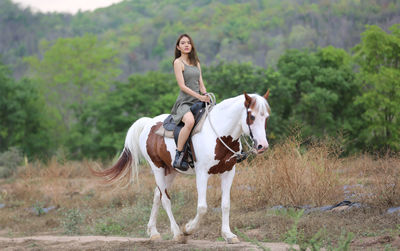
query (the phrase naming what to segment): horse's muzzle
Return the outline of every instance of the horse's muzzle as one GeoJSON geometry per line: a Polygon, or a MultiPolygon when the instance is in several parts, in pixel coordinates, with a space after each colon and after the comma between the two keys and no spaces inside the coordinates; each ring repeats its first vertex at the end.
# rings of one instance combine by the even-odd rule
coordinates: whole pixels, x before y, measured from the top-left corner
{"type": "Polygon", "coordinates": [[[260,144],[259,144],[256,149],[255,149],[257,154],[259,154],[265,152],[268,148],[268,146],[264,146],[260,144]]]}

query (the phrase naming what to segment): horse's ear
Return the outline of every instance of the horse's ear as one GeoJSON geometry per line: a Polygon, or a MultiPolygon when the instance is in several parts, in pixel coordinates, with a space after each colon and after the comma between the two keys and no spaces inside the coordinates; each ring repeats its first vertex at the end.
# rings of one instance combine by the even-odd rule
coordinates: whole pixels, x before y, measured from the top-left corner
{"type": "Polygon", "coordinates": [[[268,100],[269,95],[270,91],[269,88],[266,93],[265,93],[263,97],[267,100],[268,100]]]}
{"type": "Polygon", "coordinates": [[[251,103],[252,99],[246,92],[244,92],[245,98],[245,107],[249,107],[251,103]]]}

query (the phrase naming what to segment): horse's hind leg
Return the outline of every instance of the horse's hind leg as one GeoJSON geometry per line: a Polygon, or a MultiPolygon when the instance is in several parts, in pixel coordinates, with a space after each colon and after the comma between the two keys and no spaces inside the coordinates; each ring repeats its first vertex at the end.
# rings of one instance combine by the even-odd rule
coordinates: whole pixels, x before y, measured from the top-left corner
{"type": "Polygon", "coordinates": [[[160,199],[161,193],[159,188],[157,187],[156,186],[154,193],[153,204],[150,217],[147,228],[147,233],[150,237],[151,240],[161,240],[161,236],[159,232],[157,231],[156,224],[159,206],[160,206],[160,199]]]}
{"type": "Polygon", "coordinates": [[[176,175],[175,171],[165,176],[165,169],[163,168],[152,167],[156,182],[157,186],[155,190],[155,193],[153,202],[153,206],[147,230],[149,235],[151,239],[159,239],[159,234],[156,228],[156,220],[159,206],[161,201],[164,208],[169,218],[171,225],[171,229],[174,235],[173,239],[179,241],[181,240],[183,235],[176,222],[172,213],[171,204],[170,198],[167,190],[171,186],[174,179],[176,175]]]}

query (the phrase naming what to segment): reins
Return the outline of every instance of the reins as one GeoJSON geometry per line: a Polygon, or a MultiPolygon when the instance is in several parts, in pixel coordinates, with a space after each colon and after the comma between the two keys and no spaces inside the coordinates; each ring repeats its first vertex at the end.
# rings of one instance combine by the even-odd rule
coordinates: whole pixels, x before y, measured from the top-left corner
{"type": "MultiPolygon", "coordinates": [[[[209,109],[212,109],[216,104],[216,99],[214,94],[212,93],[206,93],[206,94],[210,99],[210,104],[206,102],[206,115],[208,119],[212,129],[221,143],[231,152],[234,154],[232,156],[228,161],[232,158],[235,157],[237,162],[238,163],[246,159],[250,154],[254,154],[254,150],[252,146],[248,143],[245,137],[244,137],[242,133],[241,136],[245,142],[249,149],[247,152],[241,151],[235,151],[233,150],[224,142],[215,129],[211,121],[211,119],[209,115],[209,109]]],[[[252,132],[250,128],[250,125],[248,124],[250,134],[253,146],[254,146],[254,142],[252,132]]],[[[249,109],[247,106],[247,110],[249,109]]]]}

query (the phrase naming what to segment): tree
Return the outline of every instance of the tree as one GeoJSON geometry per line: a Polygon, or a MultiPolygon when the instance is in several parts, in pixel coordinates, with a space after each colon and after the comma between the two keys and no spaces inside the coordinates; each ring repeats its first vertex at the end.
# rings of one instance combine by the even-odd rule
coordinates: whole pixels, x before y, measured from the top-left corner
{"type": "Polygon", "coordinates": [[[50,152],[56,142],[51,141],[51,129],[52,125],[45,112],[45,104],[43,99],[38,90],[32,81],[27,78],[17,82],[11,78],[11,71],[0,61],[0,153],[12,147],[19,147],[24,153],[30,157],[46,157],[50,152]]]}
{"type": "Polygon", "coordinates": [[[120,72],[117,67],[118,63],[117,52],[103,43],[98,41],[96,36],[87,34],[81,37],[71,38],[59,38],[53,43],[47,41],[43,41],[40,46],[43,57],[31,57],[26,60],[30,63],[30,68],[34,78],[38,80],[42,87],[49,105],[56,107],[57,111],[61,114],[62,120],[68,128],[74,120],[82,114],[86,103],[91,98],[95,98],[103,93],[110,87],[110,83],[115,80],[120,72]]]}
{"type": "Polygon", "coordinates": [[[226,63],[222,62],[217,65],[203,68],[203,78],[206,82],[207,91],[212,92],[220,99],[224,99],[233,97],[243,93],[243,92],[264,94],[268,87],[271,78],[266,70],[260,67],[252,65],[251,63],[226,63]]]}
{"type": "Polygon", "coordinates": [[[142,117],[153,117],[165,113],[169,113],[179,92],[174,75],[156,72],[149,72],[146,74],[135,74],[131,76],[127,82],[117,82],[112,90],[105,96],[97,100],[92,100],[88,103],[84,113],[79,117],[79,121],[72,131],[68,146],[73,158],[89,157],[96,158],[108,158],[113,156],[119,152],[123,146],[124,141],[127,131],[133,122],[142,117]]]}
{"type": "Polygon", "coordinates": [[[360,67],[360,71],[358,75],[358,79],[364,92],[357,98],[357,103],[362,106],[364,110],[362,116],[365,126],[361,127],[360,139],[371,150],[384,150],[391,149],[396,151],[400,150],[400,25],[395,25],[390,28],[391,34],[387,33],[377,26],[367,26],[366,31],[362,33],[362,40],[355,48],[355,58],[360,67]]]}
{"type": "Polygon", "coordinates": [[[304,136],[313,136],[320,137],[326,135],[336,135],[337,131],[344,129],[352,109],[355,94],[357,93],[357,87],[354,81],[354,76],[351,66],[351,58],[344,50],[335,48],[331,46],[323,48],[314,53],[309,52],[306,50],[289,50],[280,58],[277,66],[280,77],[279,81],[273,91],[279,97],[279,101],[275,107],[278,117],[280,121],[279,126],[285,130],[282,134],[288,134],[287,130],[300,125],[304,136]]]}

